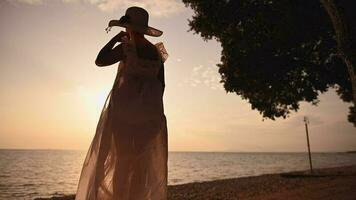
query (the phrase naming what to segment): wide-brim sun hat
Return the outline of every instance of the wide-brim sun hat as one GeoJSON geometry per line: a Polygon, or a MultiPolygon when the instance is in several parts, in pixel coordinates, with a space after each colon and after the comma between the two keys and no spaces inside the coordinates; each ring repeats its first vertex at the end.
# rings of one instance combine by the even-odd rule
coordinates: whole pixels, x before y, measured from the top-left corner
{"type": "Polygon", "coordinates": [[[148,22],[149,16],[148,12],[144,9],[143,8],[134,6],[127,9],[124,16],[123,16],[118,20],[111,20],[108,27],[107,32],[111,27],[116,26],[127,28],[128,28],[134,31],[147,35],[155,37],[157,37],[161,36],[163,32],[162,31],[152,27],[148,26],[148,22]]]}

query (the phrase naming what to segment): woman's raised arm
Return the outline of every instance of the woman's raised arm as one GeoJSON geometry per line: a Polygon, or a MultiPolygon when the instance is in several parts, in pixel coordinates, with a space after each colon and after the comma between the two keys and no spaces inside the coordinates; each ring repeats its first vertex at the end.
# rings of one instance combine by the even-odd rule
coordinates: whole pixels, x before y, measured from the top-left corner
{"type": "Polygon", "coordinates": [[[118,62],[124,58],[122,44],[120,44],[115,47],[114,47],[117,42],[122,42],[122,37],[129,35],[125,32],[121,31],[121,32],[111,39],[100,51],[95,61],[95,64],[100,67],[106,66],[114,64],[118,62]]]}

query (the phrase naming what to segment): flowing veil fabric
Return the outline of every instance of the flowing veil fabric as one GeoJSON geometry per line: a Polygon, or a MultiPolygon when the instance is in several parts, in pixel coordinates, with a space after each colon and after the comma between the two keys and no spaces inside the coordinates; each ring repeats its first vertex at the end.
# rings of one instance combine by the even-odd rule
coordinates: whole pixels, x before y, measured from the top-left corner
{"type": "Polygon", "coordinates": [[[163,64],[168,55],[162,43],[155,44],[160,60],[150,60],[140,59],[137,55],[134,41],[123,44],[123,46],[127,59],[120,62],[117,75],[112,89],[107,98],[97,125],[96,132],[86,156],[83,166],[76,195],[76,200],[167,200],[167,160],[168,156],[167,127],[166,118],[163,111],[164,74],[163,64]]]}

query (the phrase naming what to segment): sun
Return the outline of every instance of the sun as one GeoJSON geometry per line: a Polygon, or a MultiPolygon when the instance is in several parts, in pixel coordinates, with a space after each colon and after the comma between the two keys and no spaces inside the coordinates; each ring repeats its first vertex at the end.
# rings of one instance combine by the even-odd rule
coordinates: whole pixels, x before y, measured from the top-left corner
{"type": "Polygon", "coordinates": [[[100,116],[101,111],[105,103],[107,97],[109,93],[109,91],[104,87],[92,89],[87,88],[82,86],[78,86],[76,90],[77,96],[80,102],[82,108],[86,110],[86,114],[87,113],[92,117],[96,118],[100,116]]]}

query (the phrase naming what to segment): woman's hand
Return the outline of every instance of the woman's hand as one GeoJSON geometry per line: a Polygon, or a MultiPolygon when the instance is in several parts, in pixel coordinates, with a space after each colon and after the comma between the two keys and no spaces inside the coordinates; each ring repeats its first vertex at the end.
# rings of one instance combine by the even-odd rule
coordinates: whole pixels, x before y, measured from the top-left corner
{"type": "Polygon", "coordinates": [[[126,32],[122,31],[115,36],[114,37],[115,41],[119,42],[123,42],[125,39],[126,36],[126,40],[129,39],[129,34],[126,32]]]}

